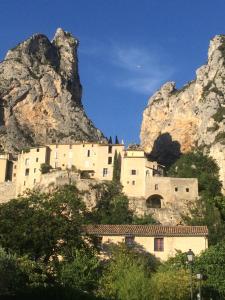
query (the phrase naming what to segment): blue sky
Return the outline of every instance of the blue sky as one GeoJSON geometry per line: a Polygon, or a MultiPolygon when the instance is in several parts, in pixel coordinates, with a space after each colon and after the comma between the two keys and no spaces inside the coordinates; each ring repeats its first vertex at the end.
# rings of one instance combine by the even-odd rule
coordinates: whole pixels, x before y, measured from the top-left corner
{"type": "Polygon", "coordinates": [[[147,104],[149,98],[165,81],[175,81],[178,88],[195,77],[195,70],[206,62],[209,40],[217,34],[225,34],[225,0],[96,0],[4,0],[0,0],[0,59],[2,60],[7,50],[35,33],[45,33],[51,40],[57,27],[61,27],[75,35],[80,40],[79,55],[79,67],[81,80],[83,87],[83,103],[88,115],[106,136],[117,135],[127,143],[138,142],[143,111],[147,104]]]}

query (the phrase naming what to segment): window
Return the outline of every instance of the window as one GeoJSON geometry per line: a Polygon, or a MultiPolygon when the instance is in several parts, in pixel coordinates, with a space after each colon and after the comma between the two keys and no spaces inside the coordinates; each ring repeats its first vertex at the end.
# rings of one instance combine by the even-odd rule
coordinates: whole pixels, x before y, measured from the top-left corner
{"type": "Polygon", "coordinates": [[[29,166],[29,158],[26,158],[25,161],[25,166],[29,166]]]}
{"type": "Polygon", "coordinates": [[[18,166],[14,165],[14,169],[18,168],[16,167],[18,166]]]}
{"type": "Polygon", "coordinates": [[[178,187],[175,187],[175,192],[179,191],[178,190],[178,187]]]}
{"type": "Polygon", "coordinates": [[[155,190],[158,190],[158,184],[155,184],[155,190]]]}
{"type": "Polygon", "coordinates": [[[186,192],[189,192],[189,188],[186,188],[186,192]]]}
{"type": "Polygon", "coordinates": [[[133,185],[135,185],[135,181],[133,179],[132,184],[133,185]]]}
{"type": "Polygon", "coordinates": [[[131,175],[136,175],[137,171],[133,169],[132,171],[131,169],[131,175]]]}
{"type": "Polygon", "coordinates": [[[39,150],[41,149],[37,148],[37,152],[39,152],[39,150]]]}
{"type": "Polygon", "coordinates": [[[108,164],[112,164],[112,157],[108,157],[108,164]]]}
{"type": "Polygon", "coordinates": [[[36,173],[36,168],[34,168],[34,173],[36,173]]]}
{"type": "Polygon", "coordinates": [[[87,150],[87,157],[90,157],[90,150],[87,150]]]}
{"type": "Polygon", "coordinates": [[[33,181],[34,185],[36,183],[36,179],[34,179],[33,181]]]}
{"type": "Polygon", "coordinates": [[[154,238],[154,251],[164,251],[164,238],[154,238]]]}
{"type": "Polygon", "coordinates": [[[26,181],[24,181],[24,187],[26,185],[26,181]]]}
{"type": "Polygon", "coordinates": [[[112,146],[108,146],[108,153],[112,153],[112,146]]]}
{"type": "Polygon", "coordinates": [[[16,173],[15,174],[14,172],[13,177],[16,177],[16,173]]]}
{"type": "Polygon", "coordinates": [[[103,177],[106,177],[108,173],[108,169],[107,168],[103,168],[103,177]]]}
{"type": "Polygon", "coordinates": [[[129,247],[135,246],[134,245],[134,239],[135,237],[131,235],[127,235],[129,236],[125,236],[125,244],[129,247]]]}
{"type": "Polygon", "coordinates": [[[29,176],[29,168],[28,168],[26,169],[25,170],[25,176],[29,176]]]}
{"type": "Polygon", "coordinates": [[[40,159],[36,158],[36,162],[40,161],[38,160],[40,159]]]}

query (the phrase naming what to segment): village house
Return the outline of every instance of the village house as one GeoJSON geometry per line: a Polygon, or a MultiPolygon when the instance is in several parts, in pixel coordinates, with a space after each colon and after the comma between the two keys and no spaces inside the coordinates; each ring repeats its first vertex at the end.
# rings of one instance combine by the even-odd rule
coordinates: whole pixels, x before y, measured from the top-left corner
{"type": "Polygon", "coordinates": [[[110,244],[115,244],[124,243],[129,247],[135,247],[143,251],[153,254],[160,260],[164,261],[171,257],[174,257],[177,251],[186,252],[190,249],[197,255],[208,248],[208,230],[206,226],[173,226],[151,225],[87,225],[83,227],[84,235],[95,237],[101,250],[102,254],[107,254],[107,249],[110,244]]]}
{"type": "Polygon", "coordinates": [[[13,161],[8,154],[0,155],[0,183],[9,180],[15,182],[16,188],[16,195],[22,194],[28,189],[32,189],[37,186],[43,176],[41,171],[43,164],[51,166],[51,172],[58,170],[70,170],[74,172],[86,172],[90,178],[102,181],[108,180],[112,180],[115,154],[120,155],[121,159],[121,173],[120,180],[125,194],[131,199],[141,199],[143,205],[147,208],[163,208],[167,207],[169,203],[178,203],[184,201],[194,202],[198,197],[198,183],[196,178],[173,178],[164,176],[164,167],[153,161],[148,160],[143,150],[138,147],[125,148],[124,144],[90,143],[84,143],[66,144],[58,144],[35,147],[24,150],[13,161]]]}

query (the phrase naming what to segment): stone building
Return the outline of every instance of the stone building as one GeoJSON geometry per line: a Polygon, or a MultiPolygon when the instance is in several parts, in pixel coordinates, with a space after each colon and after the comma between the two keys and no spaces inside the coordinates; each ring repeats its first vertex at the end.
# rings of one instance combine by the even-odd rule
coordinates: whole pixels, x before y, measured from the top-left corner
{"type": "MultiPolygon", "coordinates": [[[[43,182],[43,176],[41,170],[43,163],[52,167],[51,174],[52,172],[51,181],[55,170],[67,171],[73,173],[80,173],[85,172],[88,177],[99,181],[112,180],[113,174],[114,157],[116,152],[121,155],[121,178],[120,178],[124,193],[129,197],[131,207],[136,213],[141,215],[151,213],[162,223],[179,223],[181,213],[185,212],[191,203],[194,203],[198,197],[198,183],[196,178],[172,178],[164,176],[164,167],[156,162],[148,160],[143,150],[137,147],[127,148],[122,144],[90,143],[83,142],[74,144],[56,144],[31,148],[21,152],[15,161],[9,159],[9,155],[0,156],[0,183],[9,180],[15,182],[16,190],[16,195],[23,194],[26,190],[35,188],[39,183],[43,182]]],[[[47,178],[44,181],[46,185],[47,178]]],[[[60,178],[56,180],[59,182],[60,178]]],[[[64,178],[64,184],[66,179],[64,178]]]]}
{"type": "Polygon", "coordinates": [[[153,254],[159,259],[164,261],[171,257],[175,256],[178,250],[186,253],[190,248],[197,255],[208,248],[208,230],[206,226],[173,226],[151,225],[88,225],[83,227],[84,234],[97,238],[98,243],[103,252],[107,249],[107,245],[112,244],[125,243],[131,247],[137,247],[142,250],[153,254]]]}

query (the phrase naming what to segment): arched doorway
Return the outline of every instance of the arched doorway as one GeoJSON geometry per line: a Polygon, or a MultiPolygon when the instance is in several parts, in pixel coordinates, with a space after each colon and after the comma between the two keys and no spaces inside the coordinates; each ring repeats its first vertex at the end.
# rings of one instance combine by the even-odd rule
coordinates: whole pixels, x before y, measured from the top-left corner
{"type": "Polygon", "coordinates": [[[161,208],[163,197],[161,195],[155,194],[153,195],[152,195],[146,200],[146,204],[147,208],[161,208]]]}

